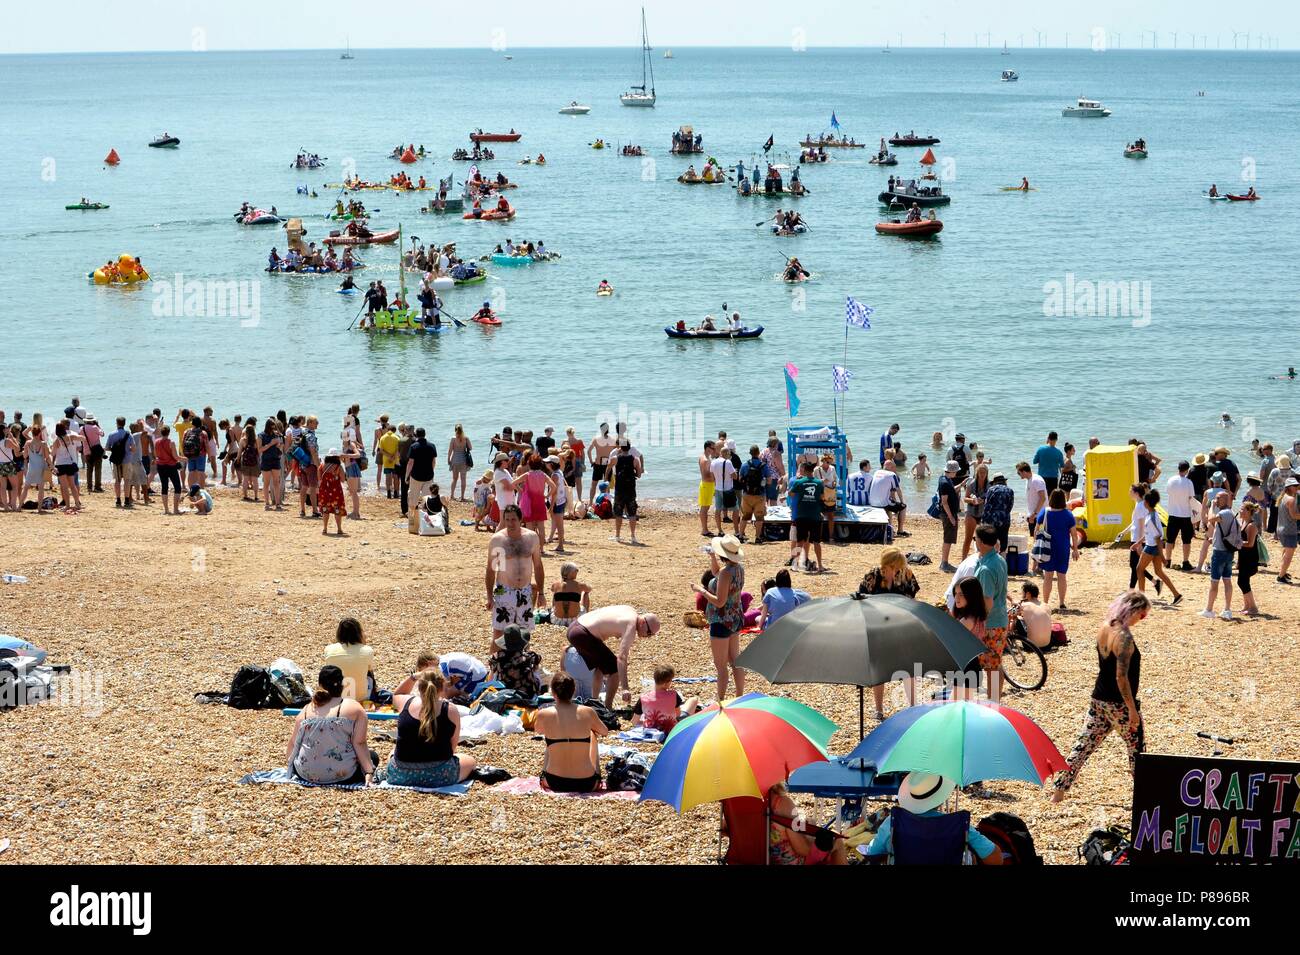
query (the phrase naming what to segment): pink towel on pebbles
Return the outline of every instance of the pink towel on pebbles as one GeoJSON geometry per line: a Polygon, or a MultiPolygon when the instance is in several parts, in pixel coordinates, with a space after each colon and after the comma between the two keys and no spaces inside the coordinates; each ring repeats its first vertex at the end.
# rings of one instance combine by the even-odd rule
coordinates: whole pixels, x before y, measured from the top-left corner
{"type": "Polygon", "coordinates": [[[516,795],[526,795],[538,793],[559,798],[610,799],[637,800],[640,794],[632,791],[608,791],[602,790],[586,793],[556,793],[542,787],[539,777],[523,777],[511,779],[491,787],[493,791],[504,792],[516,795]]]}

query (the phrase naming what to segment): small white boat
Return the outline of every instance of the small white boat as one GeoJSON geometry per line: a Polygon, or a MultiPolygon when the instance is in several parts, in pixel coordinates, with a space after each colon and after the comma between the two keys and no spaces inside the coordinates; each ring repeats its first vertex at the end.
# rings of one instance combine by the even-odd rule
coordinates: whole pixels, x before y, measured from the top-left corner
{"type": "Polygon", "coordinates": [[[674,58],[674,54],[673,54],[672,50],[666,50],[663,56],[664,59],[670,59],[674,58]]]}
{"type": "Polygon", "coordinates": [[[1004,82],[1016,82],[1019,78],[1015,70],[1004,70],[1001,74],[1001,80],[1004,82]]]}
{"type": "Polygon", "coordinates": [[[1077,105],[1064,107],[1061,114],[1066,117],[1091,118],[1103,118],[1111,115],[1111,110],[1107,109],[1099,102],[1080,97],[1077,101],[1077,105]]]}
{"type": "Polygon", "coordinates": [[[567,106],[560,109],[559,113],[565,115],[586,115],[591,111],[591,106],[578,104],[575,100],[567,106]]]}

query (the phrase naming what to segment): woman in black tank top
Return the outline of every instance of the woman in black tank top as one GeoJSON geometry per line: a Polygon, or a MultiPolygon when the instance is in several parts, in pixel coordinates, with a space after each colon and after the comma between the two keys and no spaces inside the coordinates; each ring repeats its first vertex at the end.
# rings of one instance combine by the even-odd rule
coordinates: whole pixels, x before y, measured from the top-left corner
{"type": "Polygon", "coordinates": [[[1119,596],[1108,609],[1106,616],[1108,622],[1099,632],[1097,640],[1098,672],[1083,728],[1064,769],[1054,782],[1053,802],[1060,802],[1077,777],[1084,763],[1112,731],[1119,733],[1128,748],[1130,774],[1134,769],[1136,755],[1144,750],[1144,731],[1137,696],[1139,690],[1141,655],[1129,628],[1146,618],[1150,609],[1149,599],[1139,591],[1129,590],[1119,596]]]}
{"type": "Polygon", "coordinates": [[[460,732],[460,712],[442,697],[445,681],[439,670],[421,672],[415,695],[406,701],[397,719],[397,745],[387,765],[384,780],[387,784],[425,788],[442,788],[466,780],[476,768],[476,760],[470,756],[457,756],[455,752],[460,732]]]}

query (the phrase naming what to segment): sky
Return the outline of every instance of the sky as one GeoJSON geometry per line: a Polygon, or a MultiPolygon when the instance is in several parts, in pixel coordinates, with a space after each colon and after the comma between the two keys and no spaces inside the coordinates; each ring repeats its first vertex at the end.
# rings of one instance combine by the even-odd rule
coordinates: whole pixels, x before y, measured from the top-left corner
{"type": "MultiPolygon", "coordinates": [[[[495,0],[485,3],[420,0],[136,0],[123,4],[93,0],[49,0],[40,4],[18,1],[7,5],[5,30],[0,33],[0,53],[319,49],[341,47],[347,42],[359,49],[461,47],[478,48],[635,46],[639,39],[639,3],[632,0],[495,0]]],[[[695,46],[850,47],[945,45],[954,46],[992,45],[1064,47],[1086,47],[1095,31],[1114,47],[1117,33],[1123,48],[1152,45],[1152,30],[1159,48],[1191,48],[1193,32],[1198,46],[1233,48],[1233,28],[1250,30],[1250,44],[1289,49],[1300,39],[1300,3],[1260,0],[1238,17],[1222,0],[1093,0],[1087,4],[1045,3],[1040,0],[924,0],[912,4],[845,0],[723,0],[646,0],[651,43],[658,49],[695,46]]]]}

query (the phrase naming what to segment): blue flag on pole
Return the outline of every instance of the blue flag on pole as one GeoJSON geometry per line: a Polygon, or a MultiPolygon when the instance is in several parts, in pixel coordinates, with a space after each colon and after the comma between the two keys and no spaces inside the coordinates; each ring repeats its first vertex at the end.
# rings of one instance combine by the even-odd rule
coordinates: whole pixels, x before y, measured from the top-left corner
{"type": "Polygon", "coordinates": [[[798,415],[800,400],[797,394],[797,388],[795,380],[799,370],[793,363],[786,363],[784,370],[786,389],[787,408],[790,418],[798,415]]]}
{"type": "Polygon", "coordinates": [[[871,329],[870,316],[875,312],[872,307],[858,302],[851,296],[846,296],[846,303],[845,318],[847,326],[867,330],[871,329]]]}
{"type": "Polygon", "coordinates": [[[837,119],[836,115],[833,111],[830,123],[832,129],[840,130],[840,125],[837,119]]]}

